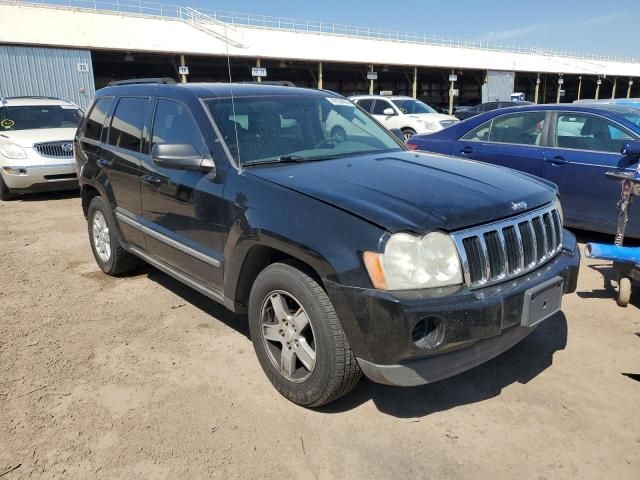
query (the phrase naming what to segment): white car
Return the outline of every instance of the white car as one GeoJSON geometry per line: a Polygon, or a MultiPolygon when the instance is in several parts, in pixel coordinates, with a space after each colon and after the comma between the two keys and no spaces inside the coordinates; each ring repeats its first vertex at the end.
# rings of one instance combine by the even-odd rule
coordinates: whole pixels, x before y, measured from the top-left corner
{"type": "Polygon", "coordinates": [[[64,100],[42,97],[16,97],[12,98],[0,98],[0,200],[12,200],[19,194],[44,191],[65,190],[78,188],[78,184],[73,153],[73,138],[83,113],[78,106],[64,100]]]}
{"type": "Polygon", "coordinates": [[[372,115],[387,129],[401,129],[405,141],[415,134],[425,134],[437,132],[460,121],[455,117],[438,113],[428,105],[411,97],[397,96],[372,96],[356,96],[348,98],[372,115]]]}

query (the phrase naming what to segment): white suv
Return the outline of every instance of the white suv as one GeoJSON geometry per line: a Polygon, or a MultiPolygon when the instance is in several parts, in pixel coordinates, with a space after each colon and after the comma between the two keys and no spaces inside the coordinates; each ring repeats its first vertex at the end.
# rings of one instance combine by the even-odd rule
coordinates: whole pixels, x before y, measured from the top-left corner
{"type": "Polygon", "coordinates": [[[73,137],[83,113],[78,106],[63,100],[44,97],[15,97],[11,98],[0,98],[0,200],[11,200],[21,193],[29,193],[41,191],[65,190],[78,188],[78,184],[73,153],[73,137]]]}
{"type": "Polygon", "coordinates": [[[411,97],[397,96],[356,96],[348,98],[369,113],[388,129],[401,129],[405,141],[415,134],[427,134],[439,131],[459,121],[456,117],[438,113],[428,105],[411,97]]]}

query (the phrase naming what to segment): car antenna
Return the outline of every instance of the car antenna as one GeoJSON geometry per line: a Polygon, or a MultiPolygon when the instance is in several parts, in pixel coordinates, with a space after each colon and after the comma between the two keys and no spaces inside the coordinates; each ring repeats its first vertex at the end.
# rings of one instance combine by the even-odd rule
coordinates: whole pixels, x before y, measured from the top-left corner
{"type": "Polygon", "coordinates": [[[224,21],[224,35],[226,48],[227,60],[228,73],[230,86],[231,90],[231,98],[234,121],[233,121],[237,155],[238,159],[238,168],[240,173],[242,173],[242,166],[240,146],[239,144],[238,129],[236,119],[235,100],[234,95],[234,91],[231,68],[230,64],[229,43],[229,39],[227,29],[227,23],[228,22],[224,21]]]}

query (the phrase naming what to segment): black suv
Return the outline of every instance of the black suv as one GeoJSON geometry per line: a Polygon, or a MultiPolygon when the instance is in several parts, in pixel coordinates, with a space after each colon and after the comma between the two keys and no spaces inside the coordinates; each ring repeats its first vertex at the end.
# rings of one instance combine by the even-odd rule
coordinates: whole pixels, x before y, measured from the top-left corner
{"type": "Polygon", "coordinates": [[[554,185],[525,174],[482,163],[409,151],[397,138],[347,99],[327,91],[243,84],[142,84],[113,85],[99,91],[75,138],[76,157],[91,246],[100,268],[109,275],[124,274],[142,259],[237,313],[247,313],[256,354],[269,380],[288,399],[303,406],[321,406],[348,392],[358,381],[362,372],[374,382],[407,386],[437,381],[478,365],[521,341],[541,322],[560,310],[562,294],[575,291],[580,257],[574,236],[562,229],[562,213],[554,185]],[[337,124],[346,132],[337,139],[330,134],[337,124]]]}

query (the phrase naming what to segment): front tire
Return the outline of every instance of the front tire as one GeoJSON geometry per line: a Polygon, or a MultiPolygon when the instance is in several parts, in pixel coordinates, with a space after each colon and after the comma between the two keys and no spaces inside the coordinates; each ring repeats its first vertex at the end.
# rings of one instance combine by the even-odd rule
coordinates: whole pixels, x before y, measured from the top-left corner
{"type": "Polygon", "coordinates": [[[306,407],[317,407],[327,404],[348,393],[359,381],[361,372],[329,298],[324,290],[305,270],[293,264],[277,263],[269,266],[259,274],[251,290],[249,304],[249,321],[252,340],[257,357],[266,375],[274,386],[284,397],[297,404],[306,407]]]}
{"type": "Polygon", "coordinates": [[[617,304],[622,307],[627,307],[630,301],[631,297],[631,293],[632,287],[630,278],[624,276],[620,276],[618,280],[617,297],[617,304]]]}
{"type": "Polygon", "coordinates": [[[92,200],[89,205],[87,218],[88,222],[88,230],[90,242],[95,260],[102,271],[107,274],[114,276],[123,274],[134,269],[139,263],[138,258],[126,251],[120,244],[115,234],[115,222],[107,209],[103,200],[100,196],[96,196],[92,200]]]}
{"type": "Polygon", "coordinates": [[[9,201],[13,200],[17,198],[16,194],[12,193],[6,185],[3,179],[1,173],[0,176],[0,200],[5,201],[9,201]]]}
{"type": "Polygon", "coordinates": [[[405,143],[412,137],[415,135],[416,135],[416,131],[410,128],[404,128],[403,130],[402,128],[403,138],[405,143]]]}

